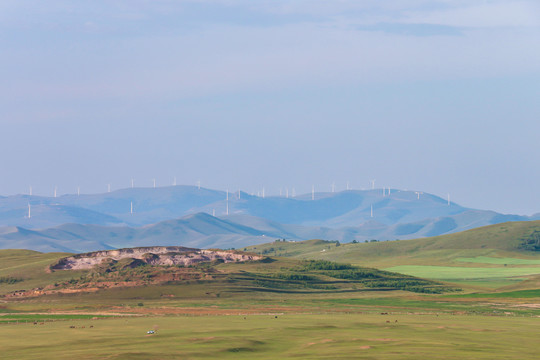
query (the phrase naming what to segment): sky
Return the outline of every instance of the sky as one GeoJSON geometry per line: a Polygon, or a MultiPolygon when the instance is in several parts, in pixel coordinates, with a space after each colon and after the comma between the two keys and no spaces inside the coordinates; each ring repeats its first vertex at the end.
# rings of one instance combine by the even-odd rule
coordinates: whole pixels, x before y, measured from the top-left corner
{"type": "Polygon", "coordinates": [[[352,189],[368,188],[373,178],[378,186],[431,192],[469,207],[526,215],[540,212],[540,2],[533,0],[428,0],[373,1],[355,0],[221,0],[209,1],[135,0],[49,1],[0,0],[0,195],[27,193],[31,185],[35,194],[52,196],[55,185],[60,193],[96,193],[128,187],[133,177],[136,186],[164,185],[201,183],[203,187],[257,192],[263,189],[270,195],[295,188],[296,193],[315,191],[345,190],[347,182],[352,189]]]}

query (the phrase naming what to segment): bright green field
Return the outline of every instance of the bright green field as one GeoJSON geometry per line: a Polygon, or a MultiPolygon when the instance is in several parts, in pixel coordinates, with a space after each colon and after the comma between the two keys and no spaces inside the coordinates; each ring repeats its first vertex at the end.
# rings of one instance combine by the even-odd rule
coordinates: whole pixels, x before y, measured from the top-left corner
{"type": "Polygon", "coordinates": [[[531,268],[527,267],[514,267],[510,268],[500,267],[493,268],[475,267],[461,267],[439,266],[405,265],[384,269],[409,275],[427,278],[450,281],[450,280],[469,279],[481,279],[504,278],[540,274],[540,267],[535,267],[531,268]]]}
{"type": "Polygon", "coordinates": [[[62,321],[41,325],[0,325],[0,346],[3,359],[228,359],[266,359],[287,358],[310,359],[524,359],[537,359],[537,319],[524,317],[505,317],[433,315],[406,315],[320,314],[316,315],[281,315],[276,318],[272,315],[243,316],[165,317],[95,320],[62,321]],[[145,331],[158,327],[157,334],[148,336],[145,331]],[[77,328],[70,329],[71,324],[77,328]]]}
{"type": "Polygon", "coordinates": [[[500,258],[481,256],[471,258],[458,258],[455,260],[459,262],[476,263],[486,264],[511,265],[540,265],[540,260],[536,260],[515,258],[500,258]]]}

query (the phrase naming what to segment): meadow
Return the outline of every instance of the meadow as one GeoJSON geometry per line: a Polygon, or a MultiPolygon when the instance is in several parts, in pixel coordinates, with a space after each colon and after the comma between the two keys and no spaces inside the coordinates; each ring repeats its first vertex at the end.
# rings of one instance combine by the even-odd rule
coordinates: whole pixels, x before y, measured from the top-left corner
{"type": "Polygon", "coordinates": [[[53,322],[42,325],[23,324],[15,325],[0,325],[0,347],[2,351],[2,359],[144,359],[267,359],[284,358],[355,359],[509,359],[537,359],[536,319],[525,317],[458,316],[445,314],[436,315],[400,314],[292,314],[276,315],[268,313],[259,315],[209,316],[165,316],[95,320],[77,320],[53,322]],[[154,335],[147,334],[147,330],[156,330],[154,335]]]}
{"type": "Polygon", "coordinates": [[[178,359],[254,359],[296,358],[345,359],[537,359],[536,329],[540,311],[540,254],[519,247],[529,231],[537,229],[530,224],[503,224],[452,236],[405,241],[340,244],[336,242],[317,240],[301,242],[276,241],[245,249],[272,257],[259,262],[210,264],[176,270],[171,267],[104,268],[99,271],[46,271],[48,265],[66,254],[45,254],[16,250],[0,251],[0,296],[24,289],[54,285],[55,290],[38,296],[0,297],[0,346],[2,359],[178,359]],[[112,284],[123,279],[151,279],[153,274],[162,275],[175,270],[189,277],[181,281],[160,283],[144,282],[136,286],[99,286],[93,291],[84,291],[86,285],[112,284]],[[358,268],[353,265],[369,266],[373,268],[358,268]]]}

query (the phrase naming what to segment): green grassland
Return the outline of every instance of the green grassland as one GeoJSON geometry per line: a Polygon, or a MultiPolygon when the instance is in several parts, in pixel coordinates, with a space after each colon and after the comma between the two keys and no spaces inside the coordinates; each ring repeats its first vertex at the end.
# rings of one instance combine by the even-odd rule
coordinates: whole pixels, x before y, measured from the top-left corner
{"type": "Polygon", "coordinates": [[[46,286],[52,282],[59,282],[66,281],[74,277],[78,276],[81,272],[57,272],[53,274],[47,273],[46,270],[50,264],[61,258],[71,254],[61,253],[44,253],[28,250],[0,250],[0,295],[13,291],[23,289],[29,289],[46,286]]]}
{"type": "Polygon", "coordinates": [[[499,258],[482,256],[478,256],[473,258],[456,258],[455,260],[459,262],[476,263],[488,264],[509,265],[540,265],[540,259],[536,260],[516,258],[499,258]]]}
{"type": "Polygon", "coordinates": [[[537,359],[537,322],[527,317],[504,317],[436,315],[390,314],[309,314],[281,315],[265,314],[245,316],[209,316],[201,317],[169,316],[100,320],[81,320],[47,323],[42,326],[29,324],[11,325],[0,325],[0,347],[2,351],[2,359],[148,359],[273,359],[277,358],[364,359],[510,359],[537,359]],[[156,333],[150,336],[146,332],[154,329],[156,333]]]}
{"type": "Polygon", "coordinates": [[[241,358],[413,359],[423,358],[440,359],[533,359],[537,358],[536,330],[540,309],[540,256],[536,251],[535,238],[540,222],[501,224],[458,234],[418,240],[345,244],[318,240],[299,242],[280,241],[245,248],[268,256],[267,260],[242,263],[208,263],[186,268],[139,266],[131,269],[129,261],[105,264],[89,271],[47,271],[48,266],[67,254],[44,254],[23,250],[0,250],[0,346],[2,359],[69,359],[76,357],[83,359],[168,359],[241,358]],[[18,297],[1,297],[14,291],[36,287],[55,290],[40,296],[18,297]],[[152,282],[157,278],[166,276],[172,272],[181,272],[183,280],[152,282]],[[126,280],[139,281],[136,286],[105,286],[126,280]],[[157,329],[157,335],[146,334],[150,329],[157,329]]]}
{"type": "Polygon", "coordinates": [[[494,290],[520,284],[524,287],[536,286],[536,282],[527,281],[532,276],[540,274],[540,252],[537,245],[540,232],[540,221],[531,222],[512,222],[484,227],[454,234],[421,239],[401,241],[376,241],[365,243],[356,243],[340,244],[336,242],[317,240],[298,242],[279,241],[244,248],[248,251],[271,255],[303,259],[322,259],[378,268],[431,279],[448,281],[471,290],[494,290]]]}

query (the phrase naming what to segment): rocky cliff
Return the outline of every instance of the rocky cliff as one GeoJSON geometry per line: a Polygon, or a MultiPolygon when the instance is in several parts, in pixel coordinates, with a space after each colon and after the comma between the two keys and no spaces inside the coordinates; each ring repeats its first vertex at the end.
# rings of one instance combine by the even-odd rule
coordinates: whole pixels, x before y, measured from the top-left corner
{"type": "Polygon", "coordinates": [[[170,266],[175,265],[188,266],[203,262],[219,261],[224,262],[239,262],[261,260],[262,256],[231,251],[223,250],[205,250],[175,246],[155,246],[153,247],[143,247],[101,251],[79,254],[63,258],[56,263],[50,266],[50,270],[81,270],[90,269],[105,262],[116,262],[125,259],[131,259],[136,260],[140,264],[144,263],[155,266],[170,266]]]}

